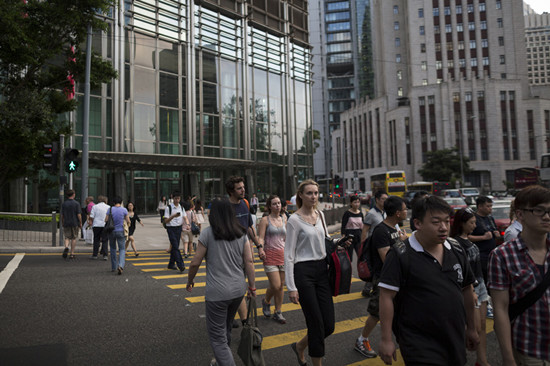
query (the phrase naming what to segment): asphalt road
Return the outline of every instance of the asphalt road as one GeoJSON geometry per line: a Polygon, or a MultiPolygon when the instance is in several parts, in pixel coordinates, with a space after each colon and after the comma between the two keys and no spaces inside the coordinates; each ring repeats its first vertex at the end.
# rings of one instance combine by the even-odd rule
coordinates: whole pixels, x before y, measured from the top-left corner
{"type": "MultiPolygon", "coordinates": [[[[59,254],[26,254],[0,294],[0,365],[208,365],[212,355],[206,333],[204,315],[204,287],[197,286],[190,295],[182,287],[186,282],[186,272],[182,275],[165,269],[169,256],[161,251],[144,252],[137,258],[130,256],[123,275],[119,276],[110,271],[110,262],[88,260],[84,255],[73,261],[63,260],[59,254]]],[[[325,365],[383,365],[379,358],[366,360],[353,349],[355,339],[359,335],[365,318],[368,301],[359,294],[364,284],[359,281],[352,284],[352,293],[334,298],[336,313],[336,332],[327,339],[325,365]]],[[[284,326],[260,315],[259,326],[264,336],[264,355],[267,365],[293,365],[297,362],[289,346],[305,333],[305,323],[300,308],[290,303],[286,296],[282,311],[288,322],[284,326]]],[[[501,364],[494,332],[489,334],[489,356],[492,366],[501,364]]],[[[268,282],[259,263],[257,270],[258,306],[268,282]]],[[[241,328],[232,331],[234,354],[238,365],[242,365],[236,354],[241,328]]],[[[0,270],[3,270],[14,255],[0,255],[0,270]]],[[[371,337],[372,346],[376,349],[380,335],[378,326],[371,337]]],[[[471,354],[468,365],[475,365],[471,354]]],[[[404,365],[401,359],[395,364],[404,365]]],[[[196,282],[205,278],[198,276],[196,282]]]]}

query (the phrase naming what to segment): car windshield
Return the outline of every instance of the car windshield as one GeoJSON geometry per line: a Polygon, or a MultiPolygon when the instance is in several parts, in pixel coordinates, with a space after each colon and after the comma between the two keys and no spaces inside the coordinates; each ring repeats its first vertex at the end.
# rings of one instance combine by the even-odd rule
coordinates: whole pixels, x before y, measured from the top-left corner
{"type": "Polygon", "coordinates": [[[451,191],[447,190],[449,191],[445,191],[445,196],[452,197],[460,197],[460,193],[457,191],[451,191]]]}
{"type": "Polygon", "coordinates": [[[505,219],[509,218],[509,206],[501,206],[497,207],[493,206],[492,215],[494,219],[505,219]]]}
{"type": "Polygon", "coordinates": [[[466,205],[465,201],[463,199],[459,198],[445,198],[445,201],[451,205],[466,205]]]}

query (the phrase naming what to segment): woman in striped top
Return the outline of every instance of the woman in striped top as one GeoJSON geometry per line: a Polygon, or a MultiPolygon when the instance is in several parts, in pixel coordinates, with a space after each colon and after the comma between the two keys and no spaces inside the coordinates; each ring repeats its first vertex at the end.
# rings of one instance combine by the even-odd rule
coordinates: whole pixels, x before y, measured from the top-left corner
{"type": "Polygon", "coordinates": [[[281,215],[281,202],[279,197],[272,195],[266,200],[266,207],[268,214],[262,218],[259,224],[259,244],[260,242],[259,257],[263,260],[265,272],[269,280],[270,285],[266,292],[266,296],[262,301],[263,312],[266,317],[271,317],[271,306],[270,302],[273,297],[275,304],[275,312],[272,319],[282,324],[287,323],[281,311],[284,293],[285,270],[284,267],[284,248],[286,236],[286,219],[285,215],[281,215]]]}

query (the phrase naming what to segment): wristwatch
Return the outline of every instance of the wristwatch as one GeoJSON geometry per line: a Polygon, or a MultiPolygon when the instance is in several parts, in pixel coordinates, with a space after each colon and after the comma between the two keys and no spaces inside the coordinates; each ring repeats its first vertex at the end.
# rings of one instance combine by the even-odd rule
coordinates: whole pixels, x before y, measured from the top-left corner
{"type": "Polygon", "coordinates": [[[260,244],[255,247],[258,249],[264,248],[263,247],[263,245],[260,244]]]}

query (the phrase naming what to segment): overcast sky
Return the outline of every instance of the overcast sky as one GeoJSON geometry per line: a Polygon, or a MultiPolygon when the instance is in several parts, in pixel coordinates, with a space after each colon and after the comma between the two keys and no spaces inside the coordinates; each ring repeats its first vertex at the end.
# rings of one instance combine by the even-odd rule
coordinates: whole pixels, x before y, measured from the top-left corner
{"type": "Polygon", "coordinates": [[[550,1],[548,0],[524,0],[524,2],[530,5],[537,13],[550,12],[550,1]]]}

